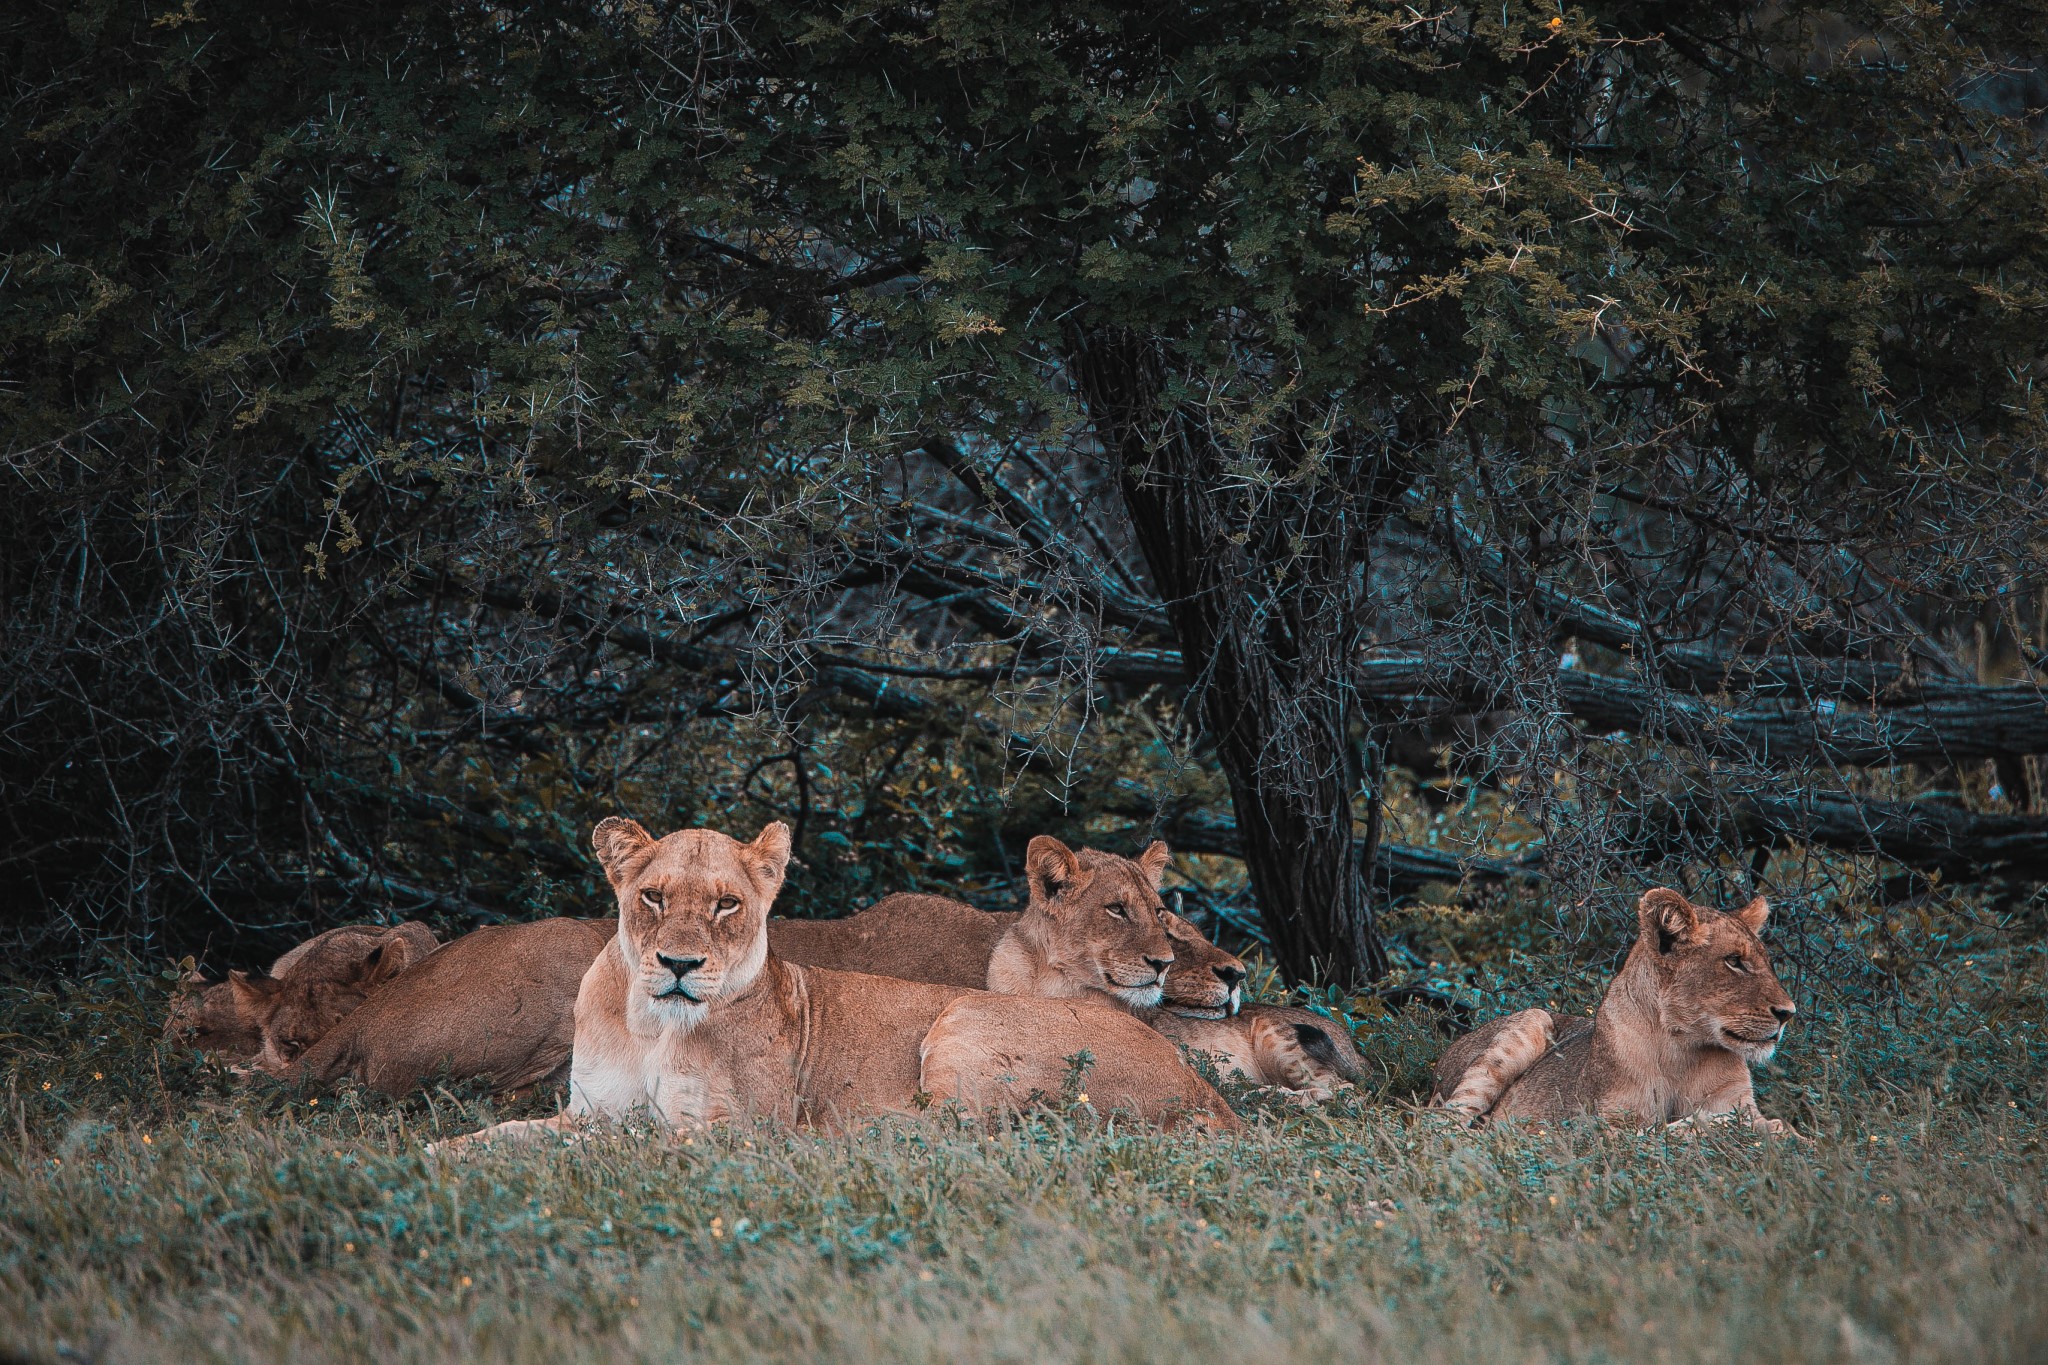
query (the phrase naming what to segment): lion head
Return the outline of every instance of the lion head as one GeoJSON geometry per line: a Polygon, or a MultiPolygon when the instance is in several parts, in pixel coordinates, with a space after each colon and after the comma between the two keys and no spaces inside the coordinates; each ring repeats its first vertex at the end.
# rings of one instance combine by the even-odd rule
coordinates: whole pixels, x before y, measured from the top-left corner
{"type": "Polygon", "coordinates": [[[616,943],[642,1007],[658,1020],[690,1027],[702,1019],[709,1002],[745,991],[761,973],[767,956],[766,919],[783,882],[791,850],[790,828],[779,822],[768,823],[752,843],[741,843],[715,830],[681,830],[656,840],[633,820],[615,817],[602,821],[593,832],[593,847],[617,898],[620,916],[616,943]]]}
{"type": "Polygon", "coordinates": [[[1725,913],[1694,904],[1676,890],[1661,887],[1647,892],[1639,902],[1639,940],[1635,951],[1647,963],[1655,984],[1658,1010],[1667,1035],[1701,1046],[1726,1049],[1757,1066],[1770,1060],[1796,1008],[1773,973],[1759,935],[1768,915],[1768,904],[1761,895],[1739,910],[1725,913]]]}
{"type": "Polygon", "coordinates": [[[1164,984],[1162,1007],[1171,1013],[1190,1018],[1218,1019],[1236,1015],[1241,1007],[1241,988],[1248,975],[1244,961],[1210,942],[1192,923],[1173,911],[1162,911],[1175,955],[1164,984]]]}
{"type": "Polygon", "coordinates": [[[270,1070],[279,1069],[350,1013],[373,990],[440,946],[429,928],[408,921],[397,926],[351,925],[325,931],[281,956],[268,972],[232,972],[226,981],[211,984],[195,970],[181,978],[172,1000],[164,1036],[169,1042],[270,1070]]]}
{"type": "Polygon", "coordinates": [[[1042,918],[1048,964],[1068,980],[1107,993],[1133,1009],[1158,1006],[1175,953],[1159,892],[1170,854],[1164,842],[1155,841],[1133,860],[1091,849],[1073,850],[1052,836],[1040,835],[1030,841],[1024,858],[1030,897],[1025,916],[1042,918]]]}
{"type": "MultiPolygon", "coordinates": [[[[257,1046],[247,1065],[274,1074],[282,1071],[359,1006],[374,991],[425,955],[417,938],[399,930],[334,931],[305,946],[279,975],[231,971],[227,985],[237,1013],[256,1030],[257,1046]]],[[[405,926],[421,929],[428,945],[435,942],[422,926],[405,926]]]]}

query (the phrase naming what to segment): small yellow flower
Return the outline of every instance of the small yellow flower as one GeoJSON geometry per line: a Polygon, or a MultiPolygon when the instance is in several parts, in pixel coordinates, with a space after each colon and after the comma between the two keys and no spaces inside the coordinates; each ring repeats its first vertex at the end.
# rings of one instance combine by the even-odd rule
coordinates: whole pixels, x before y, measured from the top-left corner
{"type": "Polygon", "coordinates": [[[1384,1229],[1385,1224],[1383,1219],[1375,1219],[1373,1225],[1376,1230],[1384,1229]]]}
{"type": "Polygon", "coordinates": [[[1550,1206],[1554,1207],[1559,1203],[1556,1195],[1553,1194],[1548,1197],[1548,1202],[1550,1206]]]}
{"type": "Polygon", "coordinates": [[[469,1288],[472,1284],[472,1279],[468,1276],[462,1276],[460,1283],[463,1288],[469,1288]]]}
{"type": "Polygon", "coordinates": [[[320,1101],[316,1098],[309,1100],[309,1106],[316,1107],[320,1101]]]}
{"type": "Polygon", "coordinates": [[[724,1234],[723,1218],[715,1216],[712,1221],[710,1229],[711,1235],[715,1238],[722,1238],[724,1234]]]}
{"type": "Polygon", "coordinates": [[[1554,33],[1562,29],[1566,22],[1560,17],[1553,16],[1547,23],[1545,27],[1554,33]]]}
{"type": "Polygon", "coordinates": [[[93,1080],[98,1081],[103,1080],[102,1072],[96,1071],[93,1074],[93,1080]]]}
{"type": "Polygon", "coordinates": [[[144,1134],[141,1139],[144,1145],[153,1145],[151,1136],[147,1134],[144,1134]]]}
{"type": "Polygon", "coordinates": [[[919,1270],[919,1280],[923,1282],[930,1282],[936,1279],[934,1274],[929,1268],[919,1270]]]}
{"type": "Polygon", "coordinates": [[[348,1253],[352,1253],[356,1250],[355,1245],[352,1241],[344,1242],[344,1251],[348,1253]]]}
{"type": "Polygon", "coordinates": [[[1089,1095],[1085,1092],[1081,1092],[1077,1097],[1077,1104],[1085,1105],[1089,1103],[1089,1095]]]}
{"type": "Polygon", "coordinates": [[[629,1306],[637,1308],[640,1302],[637,1296],[628,1296],[628,1302],[629,1306]]]}
{"type": "Polygon", "coordinates": [[[52,1088],[52,1083],[46,1080],[41,1087],[45,1092],[52,1088]]]}

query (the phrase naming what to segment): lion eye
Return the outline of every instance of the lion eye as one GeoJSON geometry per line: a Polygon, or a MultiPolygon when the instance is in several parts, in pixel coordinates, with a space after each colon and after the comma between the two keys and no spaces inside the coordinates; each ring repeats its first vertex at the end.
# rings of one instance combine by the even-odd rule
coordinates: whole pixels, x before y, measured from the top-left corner
{"type": "Polygon", "coordinates": [[[1121,919],[1128,919],[1126,908],[1121,902],[1110,902],[1105,907],[1110,914],[1121,919]]]}
{"type": "Polygon", "coordinates": [[[646,888],[639,894],[644,905],[651,910],[659,912],[663,909],[664,901],[662,894],[658,889],[646,888]]]}
{"type": "Polygon", "coordinates": [[[1747,973],[1750,969],[1745,959],[1739,954],[1732,954],[1725,959],[1726,965],[1736,972],[1747,973]]]}
{"type": "Polygon", "coordinates": [[[723,896],[716,903],[717,914],[721,917],[729,915],[739,908],[740,902],[738,898],[731,896],[723,896]]]}

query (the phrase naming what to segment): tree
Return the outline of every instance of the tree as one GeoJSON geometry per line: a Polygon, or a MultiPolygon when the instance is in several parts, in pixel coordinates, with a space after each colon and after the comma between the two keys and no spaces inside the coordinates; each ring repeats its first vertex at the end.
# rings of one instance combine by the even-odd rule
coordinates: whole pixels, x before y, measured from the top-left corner
{"type": "Polygon", "coordinates": [[[1930,867],[2035,837],[2026,812],[1885,823],[1871,774],[1990,755],[2011,798],[2040,747],[2040,322],[2048,244],[2034,4],[1955,12],[1612,6],[1433,12],[1367,4],[897,5],[827,16],[802,5],[210,6],[164,17],[17,15],[4,242],[20,301],[6,321],[8,465],[10,857],[85,935],[251,919],[250,907],[367,894],[462,915],[504,913],[506,890],[468,885],[473,849],[573,871],[573,825],[704,717],[778,716],[801,784],[805,717],[857,700],[848,724],[959,727],[1028,760],[1046,746],[958,688],[1037,689],[1063,720],[1165,685],[1236,808],[1231,825],[1279,964],[1291,979],[1370,980],[1386,967],[1374,914],[1413,854],[1380,846],[1387,755],[1423,731],[1459,769],[1509,783],[1549,832],[1541,868],[1565,897],[1681,860],[1800,838],[1883,848],[1870,823],[1923,831],[1888,848],[1930,867]],[[571,794],[537,815],[527,793],[548,768],[571,794]]]}

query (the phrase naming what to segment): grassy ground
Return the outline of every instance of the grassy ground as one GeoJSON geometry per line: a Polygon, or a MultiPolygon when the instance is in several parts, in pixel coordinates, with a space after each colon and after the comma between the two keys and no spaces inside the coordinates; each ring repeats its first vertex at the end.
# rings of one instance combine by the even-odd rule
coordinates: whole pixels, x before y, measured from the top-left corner
{"type": "Polygon", "coordinates": [[[1429,1049],[1415,1025],[1369,1025],[1361,1040],[1388,1071],[1378,1093],[1351,1107],[1306,1114],[1243,1101],[1253,1125],[1235,1144],[1120,1130],[1079,1111],[987,1138],[932,1117],[833,1138],[757,1129],[672,1145],[630,1132],[586,1148],[492,1154],[437,1170],[418,1155],[424,1138],[473,1126],[485,1109],[455,1096],[408,1102],[242,1089],[150,1045],[161,985],[123,972],[62,989],[17,986],[0,993],[7,1137],[0,1144],[0,1340],[35,1358],[513,1359],[810,1356],[830,1359],[1285,1360],[2040,1360],[2048,1350],[2048,1225],[2041,958],[2015,952],[1879,1007],[1814,1006],[1763,1089],[1765,1109],[1798,1122],[1811,1143],[1761,1142],[1735,1132],[1680,1143],[1583,1124],[1464,1133],[1400,1103],[1429,1049]]]}

